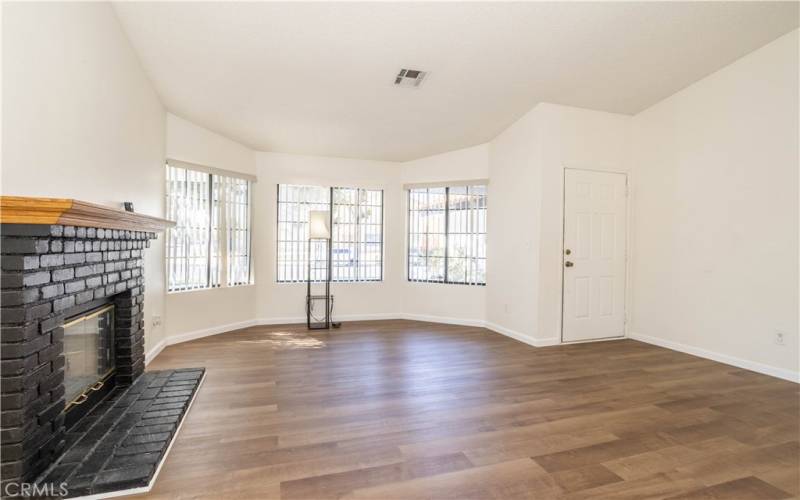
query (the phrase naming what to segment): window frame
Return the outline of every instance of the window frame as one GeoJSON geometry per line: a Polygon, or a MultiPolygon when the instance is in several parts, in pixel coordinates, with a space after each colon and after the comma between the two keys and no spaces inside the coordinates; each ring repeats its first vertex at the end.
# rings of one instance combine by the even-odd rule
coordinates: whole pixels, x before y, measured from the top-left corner
{"type": "MultiPolygon", "coordinates": [[[[303,263],[303,279],[280,279],[280,253],[280,243],[290,241],[296,243],[307,244],[309,240],[280,240],[280,233],[281,223],[291,223],[291,221],[281,221],[280,206],[281,202],[281,187],[317,187],[323,189],[328,193],[327,208],[329,212],[329,224],[331,235],[326,259],[331,259],[334,245],[335,223],[333,219],[334,207],[341,205],[334,203],[334,191],[338,189],[362,191],[375,191],[380,193],[380,253],[380,277],[365,279],[335,279],[332,272],[331,283],[344,284],[350,283],[354,284],[361,283],[379,283],[384,281],[385,275],[385,189],[377,187],[365,187],[325,186],[309,184],[276,183],[275,250],[275,283],[280,285],[287,284],[306,283],[308,279],[307,273],[308,265],[307,261],[303,263]]],[[[319,279],[312,279],[311,283],[321,283],[326,281],[319,279]]],[[[355,266],[357,273],[359,268],[359,260],[355,266]]],[[[361,227],[360,221],[354,225],[361,227]]],[[[300,202],[282,202],[286,203],[302,203],[300,202]]],[[[309,254],[306,258],[310,258],[309,254]]]]}
{"type": "MultiPolygon", "coordinates": [[[[450,189],[456,187],[462,187],[483,186],[487,192],[484,196],[488,201],[488,188],[488,184],[477,184],[463,185],[455,183],[436,187],[445,188],[444,219],[445,230],[444,235],[445,242],[443,259],[444,261],[444,277],[442,280],[420,279],[411,279],[411,216],[412,210],[411,205],[411,195],[413,190],[424,189],[431,189],[431,187],[410,187],[406,189],[406,222],[407,226],[406,235],[406,280],[410,283],[426,283],[452,285],[479,286],[486,286],[486,279],[484,275],[484,282],[453,281],[448,279],[449,270],[450,214],[450,189]]],[[[487,210],[487,220],[488,218],[488,203],[483,210],[487,210]]],[[[428,232],[415,234],[430,234],[428,232]]],[[[486,232],[477,234],[489,234],[486,232]]],[[[482,260],[487,261],[486,256],[482,260]]]]}
{"type": "MultiPolygon", "coordinates": [[[[167,294],[184,293],[254,285],[252,244],[253,236],[253,179],[223,170],[189,164],[172,160],[165,163],[166,169],[179,169],[207,176],[208,192],[208,226],[201,228],[207,231],[207,250],[205,262],[206,272],[206,285],[198,287],[184,285],[174,286],[170,283],[170,262],[177,257],[170,257],[170,241],[172,228],[168,228],[165,234],[165,286],[167,294]],[[247,192],[245,228],[247,243],[247,282],[232,283],[229,271],[232,263],[230,258],[231,236],[226,215],[229,205],[226,186],[229,178],[245,182],[247,192]],[[217,256],[214,251],[216,245],[217,256]]],[[[169,179],[168,174],[165,176],[167,208],[170,202],[169,179]]]]}

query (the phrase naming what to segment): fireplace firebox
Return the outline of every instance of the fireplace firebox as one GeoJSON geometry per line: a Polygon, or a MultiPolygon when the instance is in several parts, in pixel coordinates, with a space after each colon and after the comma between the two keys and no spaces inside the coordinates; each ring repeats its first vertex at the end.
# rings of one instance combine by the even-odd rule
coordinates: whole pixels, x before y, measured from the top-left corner
{"type": "Polygon", "coordinates": [[[108,394],[115,385],[114,304],[107,304],[66,320],[64,324],[65,392],[66,407],[65,424],[67,431],[108,394]]]}

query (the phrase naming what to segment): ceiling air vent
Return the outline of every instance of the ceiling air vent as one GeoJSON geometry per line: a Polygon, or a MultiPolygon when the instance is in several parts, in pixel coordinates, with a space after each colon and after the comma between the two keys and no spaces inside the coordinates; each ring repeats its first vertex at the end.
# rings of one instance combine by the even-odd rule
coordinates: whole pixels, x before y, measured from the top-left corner
{"type": "Polygon", "coordinates": [[[396,76],[394,84],[398,86],[415,88],[421,85],[427,74],[427,72],[418,70],[408,69],[401,69],[396,76]]]}

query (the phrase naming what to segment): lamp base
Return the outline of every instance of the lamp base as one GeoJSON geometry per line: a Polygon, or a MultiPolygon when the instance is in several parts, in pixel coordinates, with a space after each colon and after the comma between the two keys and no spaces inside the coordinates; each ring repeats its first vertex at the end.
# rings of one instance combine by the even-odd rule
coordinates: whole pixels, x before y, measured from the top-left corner
{"type": "Polygon", "coordinates": [[[334,326],[331,320],[331,314],[333,307],[334,295],[306,295],[307,328],[310,330],[315,330],[330,329],[331,327],[338,328],[338,326],[334,326]],[[316,309],[324,311],[321,318],[316,317],[312,314],[315,309],[314,304],[321,304],[321,307],[316,309]]]}

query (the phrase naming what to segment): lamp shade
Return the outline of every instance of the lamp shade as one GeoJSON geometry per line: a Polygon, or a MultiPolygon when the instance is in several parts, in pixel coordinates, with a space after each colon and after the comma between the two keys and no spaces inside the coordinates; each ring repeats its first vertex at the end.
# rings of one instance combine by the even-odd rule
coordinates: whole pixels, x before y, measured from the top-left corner
{"type": "Polygon", "coordinates": [[[323,211],[313,210],[309,212],[309,239],[330,239],[330,229],[329,225],[330,215],[330,211],[323,211]]]}

